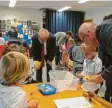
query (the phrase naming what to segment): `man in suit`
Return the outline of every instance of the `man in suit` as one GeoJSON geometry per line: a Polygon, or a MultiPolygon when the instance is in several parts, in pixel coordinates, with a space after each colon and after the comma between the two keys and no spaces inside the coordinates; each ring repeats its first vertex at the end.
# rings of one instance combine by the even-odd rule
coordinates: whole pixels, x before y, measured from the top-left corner
{"type": "Polygon", "coordinates": [[[38,82],[42,82],[42,68],[43,68],[45,63],[43,62],[46,61],[47,73],[47,80],[49,83],[49,71],[52,70],[52,62],[54,58],[55,54],[56,45],[55,38],[52,34],[48,32],[48,30],[42,28],[42,30],[41,28],[38,34],[37,34],[32,37],[32,53],[34,61],[40,61],[41,63],[42,64],[38,67],[36,75],[36,81],[38,82]]]}

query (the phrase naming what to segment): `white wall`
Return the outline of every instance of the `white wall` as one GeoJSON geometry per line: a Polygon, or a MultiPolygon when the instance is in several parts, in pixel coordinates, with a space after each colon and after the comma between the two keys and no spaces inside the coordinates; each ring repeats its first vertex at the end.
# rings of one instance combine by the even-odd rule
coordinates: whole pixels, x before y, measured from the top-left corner
{"type": "Polygon", "coordinates": [[[41,13],[40,15],[40,10],[34,9],[27,9],[13,8],[8,8],[0,7],[0,20],[14,19],[12,18],[16,17],[20,19],[18,20],[24,21],[29,20],[33,21],[37,21],[39,26],[40,26],[41,16],[40,18],[41,13]]]}
{"type": "Polygon", "coordinates": [[[102,22],[104,16],[109,15],[107,14],[112,14],[112,5],[108,5],[110,6],[101,7],[96,9],[92,9],[85,12],[85,19],[92,18],[95,23],[98,24],[102,22]]]}

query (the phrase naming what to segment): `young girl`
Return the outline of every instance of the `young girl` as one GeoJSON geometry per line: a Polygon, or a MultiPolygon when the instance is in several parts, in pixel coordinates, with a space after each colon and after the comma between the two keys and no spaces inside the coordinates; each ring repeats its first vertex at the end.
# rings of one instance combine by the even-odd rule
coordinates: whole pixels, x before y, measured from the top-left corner
{"type": "Polygon", "coordinates": [[[1,76],[3,81],[2,85],[1,83],[0,86],[0,108],[37,108],[38,105],[36,101],[29,101],[29,103],[27,103],[26,96],[25,92],[23,91],[21,87],[19,87],[19,84],[25,80],[28,75],[29,71],[29,62],[28,58],[24,55],[18,52],[10,52],[6,54],[2,57],[0,65],[0,72],[2,72],[1,76]]]}
{"type": "Polygon", "coordinates": [[[87,76],[92,76],[96,74],[99,74],[102,70],[102,62],[96,53],[96,50],[91,48],[85,44],[84,43],[81,45],[81,49],[84,54],[85,57],[83,65],[83,70],[81,74],[78,76],[82,77],[87,76]]]}

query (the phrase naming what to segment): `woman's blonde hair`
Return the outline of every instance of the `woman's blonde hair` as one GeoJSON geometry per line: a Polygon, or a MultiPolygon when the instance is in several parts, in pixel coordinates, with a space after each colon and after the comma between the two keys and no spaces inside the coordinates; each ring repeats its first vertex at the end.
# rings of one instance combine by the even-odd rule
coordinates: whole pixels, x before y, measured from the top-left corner
{"type": "Polygon", "coordinates": [[[94,49],[89,46],[88,46],[84,43],[82,43],[81,46],[81,50],[84,54],[87,53],[91,53],[96,54],[96,49],[94,49]]]}
{"type": "Polygon", "coordinates": [[[70,45],[74,45],[75,43],[74,39],[70,38],[69,37],[68,43],[69,41],[70,45]]]}
{"type": "Polygon", "coordinates": [[[24,55],[18,52],[10,52],[8,53],[2,57],[1,61],[1,65],[2,75],[4,82],[8,85],[19,83],[20,81],[25,80],[29,72],[29,62],[28,58],[24,55]]]}

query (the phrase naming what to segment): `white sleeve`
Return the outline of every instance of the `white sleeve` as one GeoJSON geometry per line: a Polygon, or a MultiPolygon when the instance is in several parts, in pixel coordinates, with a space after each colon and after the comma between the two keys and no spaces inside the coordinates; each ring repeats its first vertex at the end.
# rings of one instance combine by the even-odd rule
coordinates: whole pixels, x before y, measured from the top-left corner
{"type": "Polygon", "coordinates": [[[20,93],[15,96],[14,104],[10,107],[12,108],[28,108],[27,104],[26,95],[24,92],[22,93],[20,93]]]}
{"type": "Polygon", "coordinates": [[[3,44],[5,44],[5,41],[3,37],[2,40],[3,44]]]}

